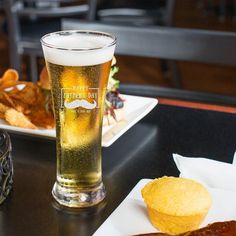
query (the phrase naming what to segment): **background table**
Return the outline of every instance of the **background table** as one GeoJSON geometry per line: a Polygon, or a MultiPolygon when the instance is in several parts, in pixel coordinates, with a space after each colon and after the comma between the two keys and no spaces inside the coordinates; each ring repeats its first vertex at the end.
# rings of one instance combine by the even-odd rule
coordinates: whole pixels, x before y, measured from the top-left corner
{"type": "Polygon", "coordinates": [[[188,156],[200,156],[228,162],[232,162],[233,155],[236,148],[236,109],[174,101],[164,99],[154,110],[126,133],[109,148],[103,148],[103,174],[107,192],[106,200],[98,206],[87,210],[71,211],[64,209],[60,209],[51,196],[51,190],[56,176],[56,158],[55,141],[51,141],[16,135],[11,135],[12,141],[15,174],[14,179],[14,188],[8,199],[0,208],[0,236],[11,235],[67,235],[91,235],[111,213],[125,197],[139,180],[143,178],[153,178],[168,175],[178,176],[178,172],[172,159],[172,153],[177,153],[188,156]],[[221,112],[208,110],[208,109],[221,110],[221,112]]]}

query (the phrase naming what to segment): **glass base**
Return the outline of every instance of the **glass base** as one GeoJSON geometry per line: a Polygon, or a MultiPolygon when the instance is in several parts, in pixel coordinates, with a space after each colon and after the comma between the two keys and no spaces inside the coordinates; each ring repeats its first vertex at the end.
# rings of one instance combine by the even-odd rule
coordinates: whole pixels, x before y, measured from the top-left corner
{"type": "Polygon", "coordinates": [[[99,184],[99,186],[93,188],[83,189],[68,188],[60,186],[57,182],[53,185],[52,194],[56,201],[60,204],[64,206],[71,207],[80,208],[93,206],[99,203],[104,199],[106,194],[105,189],[103,183],[99,184]]]}

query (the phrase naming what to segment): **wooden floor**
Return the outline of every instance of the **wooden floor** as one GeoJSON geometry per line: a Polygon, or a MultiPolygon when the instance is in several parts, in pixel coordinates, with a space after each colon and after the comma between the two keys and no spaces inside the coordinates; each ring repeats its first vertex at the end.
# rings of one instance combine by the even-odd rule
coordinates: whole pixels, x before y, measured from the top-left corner
{"type": "MultiPolygon", "coordinates": [[[[206,91],[232,95],[236,94],[236,67],[229,67],[186,62],[178,62],[181,72],[183,87],[185,89],[200,91],[206,91]]],[[[171,73],[163,74],[160,67],[160,60],[154,59],[131,57],[117,56],[117,65],[119,66],[120,70],[117,77],[121,82],[147,84],[156,84],[169,87],[174,87],[174,82],[171,73]]],[[[218,17],[214,14],[207,12],[202,4],[207,1],[187,0],[177,0],[175,25],[178,27],[195,28],[231,31],[236,31],[236,21],[233,20],[232,17],[228,16],[223,20],[218,17]]],[[[7,36],[0,32],[0,74],[9,67],[8,48],[8,43],[7,36]]],[[[28,64],[25,62],[23,66],[25,70],[28,64]]],[[[0,17],[0,25],[2,19],[0,17]]]]}

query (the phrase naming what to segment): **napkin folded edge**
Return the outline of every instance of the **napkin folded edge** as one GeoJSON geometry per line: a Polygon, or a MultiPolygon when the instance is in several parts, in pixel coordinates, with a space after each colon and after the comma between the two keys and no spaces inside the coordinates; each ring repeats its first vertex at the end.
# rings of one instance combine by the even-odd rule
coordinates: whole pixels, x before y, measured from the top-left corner
{"type": "Polygon", "coordinates": [[[192,161],[196,161],[201,160],[208,163],[209,164],[220,165],[226,167],[226,168],[229,167],[231,168],[232,166],[236,167],[236,153],[235,151],[235,156],[234,163],[232,164],[224,162],[214,160],[206,158],[200,157],[186,157],[179,154],[175,153],[172,154],[174,161],[179,171],[181,172],[181,164],[179,160],[180,159],[192,159],[192,161]]]}
{"type": "Polygon", "coordinates": [[[229,163],[223,162],[218,161],[205,158],[197,157],[185,157],[175,153],[173,153],[173,158],[178,170],[180,171],[180,175],[178,176],[185,178],[189,178],[197,181],[207,187],[214,188],[229,190],[233,190],[234,191],[236,190],[235,185],[233,185],[229,183],[236,182],[236,166],[229,163]],[[203,170],[201,174],[201,169],[198,167],[202,165],[211,167],[215,172],[218,168],[219,169],[221,174],[223,173],[227,173],[228,178],[227,176],[228,181],[226,182],[222,182],[221,178],[219,182],[215,182],[214,175],[212,177],[206,170],[206,168],[203,168],[203,170]],[[194,165],[195,162],[196,164],[196,170],[200,170],[200,172],[199,173],[194,171],[194,166],[193,169],[191,165],[195,166],[194,165]],[[189,169],[187,168],[183,169],[186,165],[190,167],[189,169]],[[199,161],[203,162],[199,166],[199,161]],[[193,172],[190,171],[192,170],[193,172]],[[198,173],[197,175],[195,174],[198,173]]]}

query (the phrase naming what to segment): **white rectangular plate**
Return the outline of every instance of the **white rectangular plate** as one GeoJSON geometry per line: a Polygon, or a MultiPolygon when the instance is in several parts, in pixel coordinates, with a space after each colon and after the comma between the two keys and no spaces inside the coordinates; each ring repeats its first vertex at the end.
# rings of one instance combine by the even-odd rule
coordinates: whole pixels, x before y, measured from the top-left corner
{"type": "MultiPolygon", "coordinates": [[[[151,179],[141,179],[138,183],[120,205],[116,209],[99,228],[94,234],[94,236],[102,236],[106,235],[119,236],[129,236],[138,234],[158,232],[151,224],[148,218],[146,207],[142,199],[141,194],[141,190],[151,179]]],[[[201,226],[205,226],[210,223],[222,221],[232,220],[236,220],[236,191],[230,191],[210,188],[208,189],[211,194],[213,199],[213,203],[211,208],[205,220],[201,226]]]]}
{"type": "MultiPolygon", "coordinates": [[[[108,147],[113,143],[122,135],[135,124],[141,119],[145,116],[157,105],[158,101],[157,99],[153,98],[141,97],[137,96],[125,95],[121,95],[125,100],[125,115],[124,119],[120,121],[113,125],[108,126],[104,126],[102,132],[102,147],[108,147]]],[[[0,119],[0,129],[4,129],[11,132],[23,134],[27,135],[43,137],[50,138],[56,138],[55,129],[39,129],[35,130],[31,129],[28,129],[12,126],[8,124],[2,119],[0,119]]]]}

